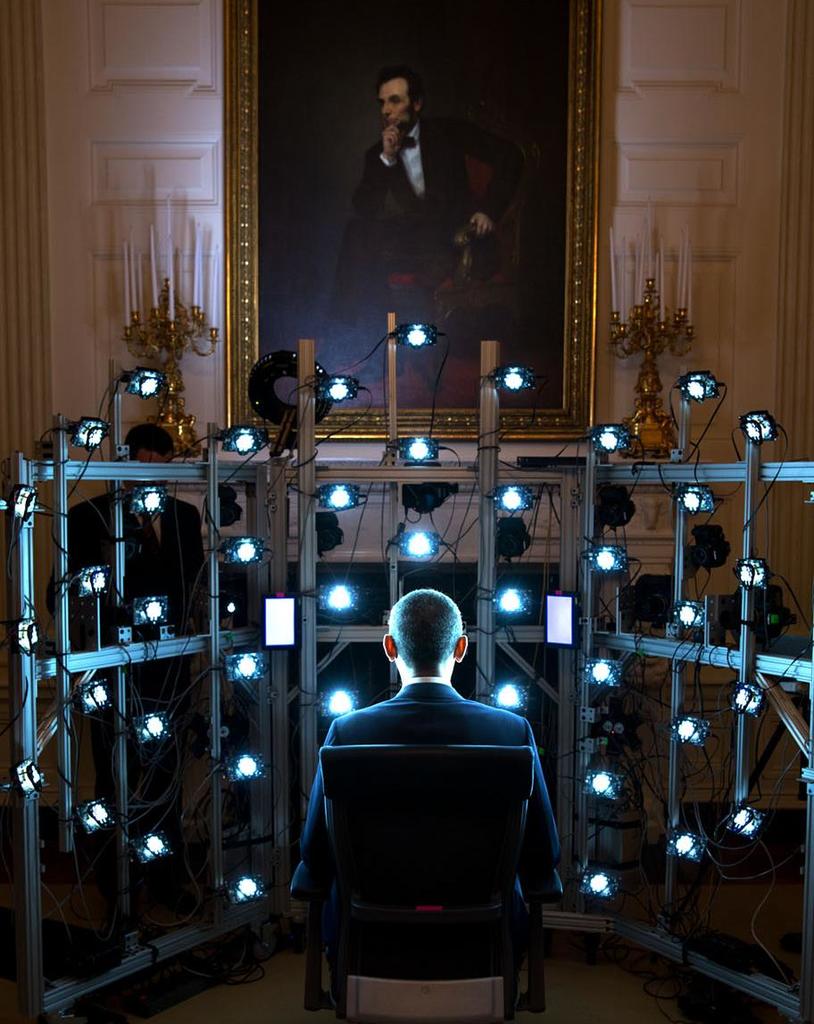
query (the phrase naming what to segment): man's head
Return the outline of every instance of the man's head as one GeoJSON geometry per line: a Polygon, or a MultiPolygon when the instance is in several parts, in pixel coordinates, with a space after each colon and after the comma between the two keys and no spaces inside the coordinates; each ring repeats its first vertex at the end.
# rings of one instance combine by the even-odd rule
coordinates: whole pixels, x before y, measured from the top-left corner
{"type": "Polygon", "coordinates": [[[158,425],[150,423],[144,423],[132,427],[126,436],[125,442],[129,447],[131,460],[146,462],[168,462],[173,455],[174,447],[172,439],[168,432],[158,425]]]}
{"type": "Polygon", "coordinates": [[[389,631],[384,640],[384,649],[389,660],[396,662],[403,682],[408,682],[415,676],[439,676],[449,681],[455,663],[463,660],[467,647],[467,639],[463,632],[463,622],[457,605],[446,595],[431,589],[420,589],[407,594],[394,605],[389,615],[389,631]]]}
{"type": "Polygon", "coordinates": [[[395,125],[404,135],[413,127],[423,106],[424,97],[423,84],[419,75],[407,65],[393,65],[381,69],[377,77],[377,93],[383,128],[395,125]]]}

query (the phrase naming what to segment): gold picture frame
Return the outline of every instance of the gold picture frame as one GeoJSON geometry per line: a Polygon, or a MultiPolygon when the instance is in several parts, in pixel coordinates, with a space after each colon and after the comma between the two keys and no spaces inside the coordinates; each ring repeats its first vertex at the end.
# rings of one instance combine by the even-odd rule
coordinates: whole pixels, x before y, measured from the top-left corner
{"type": "MultiPolygon", "coordinates": [[[[567,189],[562,402],[561,407],[536,409],[532,418],[526,409],[504,409],[501,415],[502,436],[508,440],[567,439],[581,436],[592,421],[595,353],[598,186],[598,155],[601,0],[570,0],[569,20],[567,189]]],[[[227,423],[249,423],[255,418],[246,394],[249,372],[259,356],[258,157],[258,0],[224,0],[226,84],[226,397],[227,423]]],[[[334,410],[320,425],[322,435],[340,433],[343,439],[369,439],[386,437],[385,410],[373,410],[359,422],[359,411],[334,410]]],[[[437,409],[434,433],[451,440],[477,437],[477,412],[473,409],[437,409]]],[[[430,410],[399,409],[399,431],[411,435],[427,427],[430,410]]]]}

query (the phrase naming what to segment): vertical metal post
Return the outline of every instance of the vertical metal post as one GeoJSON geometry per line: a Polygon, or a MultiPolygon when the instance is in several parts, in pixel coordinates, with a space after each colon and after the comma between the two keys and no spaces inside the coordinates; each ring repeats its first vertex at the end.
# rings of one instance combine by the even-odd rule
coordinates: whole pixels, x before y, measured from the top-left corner
{"type": "MultiPolygon", "coordinates": [[[[756,495],[760,465],[760,446],[746,440],[745,445],[744,518],[742,558],[752,558],[752,540],[754,529],[753,517],[757,500],[756,495]]],[[[736,716],[734,782],[733,801],[737,805],[748,797],[750,768],[750,716],[740,714],[736,716]]],[[[752,589],[741,588],[740,667],[738,677],[740,682],[754,681],[755,637],[751,624],[754,616],[754,593],[752,589]]]]}
{"type": "MultiPolygon", "coordinates": [[[[289,702],[288,650],[271,649],[270,660],[271,759],[267,762],[271,767],[273,836],[277,859],[272,892],[272,913],[287,915],[290,909],[289,883],[291,874],[290,857],[289,702]]],[[[287,587],[287,552],[288,520],[286,460],[274,459],[269,463],[268,510],[271,522],[271,592],[284,593],[287,587]]]]}
{"type": "MultiPolygon", "coordinates": [[[[681,761],[681,744],[669,734],[667,806],[668,829],[677,828],[680,819],[681,761]]],[[[684,555],[686,528],[686,512],[681,504],[676,503],[676,517],[674,551],[674,567],[672,601],[674,605],[683,598],[684,555]]],[[[684,661],[673,659],[671,671],[671,720],[681,713],[684,694],[684,661]]],[[[682,395],[680,402],[678,445],[682,452],[686,452],[689,436],[690,412],[690,401],[682,395]]],[[[667,856],[665,867],[665,907],[669,908],[674,901],[677,872],[676,857],[667,856]]]]}
{"type": "MultiPolygon", "coordinates": [[[[224,863],[222,839],[221,710],[220,605],[218,553],[220,524],[220,506],[218,490],[218,425],[210,422],[207,426],[208,445],[207,456],[207,488],[209,563],[209,628],[210,700],[210,832],[211,880],[214,891],[219,896],[224,884],[224,863]]],[[[214,921],[219,922],[223,915],[223,902],[216,897],[213,907],[214,921]]]]}
{"type": "Polygon", "coordinates": [[[479,514],[479,548],[477,602],[476,683],[475,692],[477,699],[484,700],[495,682],[495,627],[494,600],[496,584],[496,560],[495,549],[496,515],[494,501],[494,493],[497,483],[499,412],[498,394],[494,374],[500,359],[500,343],[494,340],[483,340],[481,344],[479,434],[477,457],[478,462],[479,514]]]}
{"type": "Polygon", "coordinates": [[[67,423],[65,417],[57,414],[54,418],[53,442],[54,468],[53,503],[54,507],[54,531],[57,544],[54,556],[54,603],[57,702],[58,708],[57,731],[58,796],[59,817],[58,834],[60,852],[70,852],[73,848],[73,778],[72,742],[70,725],[71,701],[71,679],[66,667],[66,660],[70,650],[69,627],[68,491],[65,465],[68,458],[67,423]]]}
{"type": "MultiPolygon", "coordinates": [[[[812,1024],[814,1020],[814,783],[806,782],[806,828],[804,852],[802,924],[802,951],[800,977],[800,1024],[812,1024]]],[[[814,650],[813,648],[809,692],[809,734],[807,756],[807,766],[810,770],[814,765],[814,650]]]]}
{"type": "Polygon", "coordinates": [[[118,456],[118,448],[122,443],[122,397],[118,387],[118,382],[121,375],[119,366],[116,360],[110,359],[109,364],[109,373],[112,413],[109,440],[110,461],[115,461],[118,456]]]}
{"type": "MultiPolygon", "coordinates": [[[[25,1016],[34,1017],[40,1012],[44,990],[42,944],[42,921],[40,875],[39,822],[39,793],[27,798],[13,792],[10,797],[13,832],[13,887],[15,914],[16,976],[19,1012],[25,1016]]],[[[9,656],[9,686],[11,719],[13,726],[10,747],[12,767],[25,760],[37,761],[37,681],[35,656],[11,649],[9,656]]],[[[7,550],[9,554],[8,611],[12,636],[16,637],[15,623],[21,618],[32,618],[34,610],[33,533],[33,517],[23,524],[12,515],[7,515],[7,550]]],[[[12,485],[32,485],[32,468],[30,462],[17,452],[11,459],[12,485]]]]}
{"type": "MultiPolygon", "coordinates": [[[[578,870],[584,869],[588,860],[588,796],[583,790],[582,783],[590,761],[591,753],[589,747],[590,725],[578,711],[590,704],[590,688],[583,667],[586,660],[592,656],[594,624],[594,579],[587,555],[594,536],[595,490],[597,456],[592,445],[588,444],[584,475],[582,499],[582,533],[579,570],[581,585],[583,622],[581,644],[581,660],[578,666],[577,688],[576,767],[574,778],[574,857],[578,870]]],[[[576,907],[581,913],[586,908],[583,895],[576,894],[576,907]]],[[[561,702],[567,700],[567,695],[561,694],[561,702]]]]}
{"type": "MultiPolygon", "coordinates": [[[[570,688],[576,675],[577,660],[575,651],[563,649],[558,652],[558,706],[557,748],[559,752],[556,786],[556,814],[562,849],[562,864],[570,865],[573,861],[574,782],[575,774],[575,728],[574,707],[571,697],[570,688]]],[[[560,510],[559,569],[559,587],[566,591],[575,591],[579,588],[580,512],[578,495],[579,471],[574,468],[563,469],[559,487],[560,510]]],[[[573,904],[569,889],[569,910],[573,904]]]]}
{"type": "MultiPolygon", "coordinates": [[[[388,443],[387,463],[395,465],[397,454],[398,428],[397,375],[396,312],[388,312],[387,317],[387,380],[388,384],[387,407],[388,443]]],[[[387,484],[388,500],[388,540],[396,537],[400,520],[399,485],[396,481],[387,484]]],[[[388,550],[389,607],[392,608],[399,598],[399,550],[397,545],[391,544],[388,550]]],[[[395,693],[399,687],[398,672],[395,663],[389,663],[389,682],[391,694],[395,693]]]]}
{"type": "Polygon", "coordinates": [[[314,339],[300,339],[298,345],[297,461],[298,469],[298,519],[299,541],[298,587],[300,598],[299,728],[300,734],[300,814],[304,819],[311,784],[315,770],[318,747],[317,736],[316,599],[316,569],[317,553],[315,525],[316,521],[315,398],[314,380],[315,376],[314,339]]]}

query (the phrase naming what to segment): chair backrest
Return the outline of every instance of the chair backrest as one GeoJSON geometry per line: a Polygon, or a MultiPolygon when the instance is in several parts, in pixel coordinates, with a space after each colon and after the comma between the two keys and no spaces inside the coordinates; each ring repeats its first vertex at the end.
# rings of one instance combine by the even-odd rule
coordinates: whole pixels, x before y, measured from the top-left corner
{"type": "Polygon", "coordinates": [[[533,784],[533,756],[530,747],[360,745],[323,748],[320,754],[329,827],[334,845],[340,893],[349,898],[383,906],[430,909],[475,906],[510,897],[522,838],[526,806],[533,784]]]}

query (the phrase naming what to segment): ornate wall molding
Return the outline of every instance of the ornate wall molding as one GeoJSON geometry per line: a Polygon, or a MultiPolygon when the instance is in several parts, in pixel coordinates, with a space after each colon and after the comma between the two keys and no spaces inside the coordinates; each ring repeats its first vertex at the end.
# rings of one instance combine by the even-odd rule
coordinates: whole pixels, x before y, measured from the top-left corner
{"type": "MultiPolygon", "coordinates": [[[[814,55],[814,5],[807,0],[790,0],[788,8],[784,126],[777,337],[777,389],[775,404],[778,418],[789,435],[788,457],[814,459],[814,404],[811,397],[814,380],[814,355],[810,338],[814,312],[814,115],[814,77],[811,72],[814,55]]],[[[814,564],[814,509],[803,504],[804,489],[787,485],[774,499],[770,563],[788,568],[789,580],[807,616],[811,611],[811,571],[814,564]]]]}
{"type": "Polygon", "coordinates": [[[5,454],[18,448],[31,455],[33,442],[49,424],[51,407],[49,289],[42,32],[39,3],[8,3],[0,5],[0,136],[5,141],[0,150],[0,331],[4,340],[0,350],[0,450],[5,454]]]}

